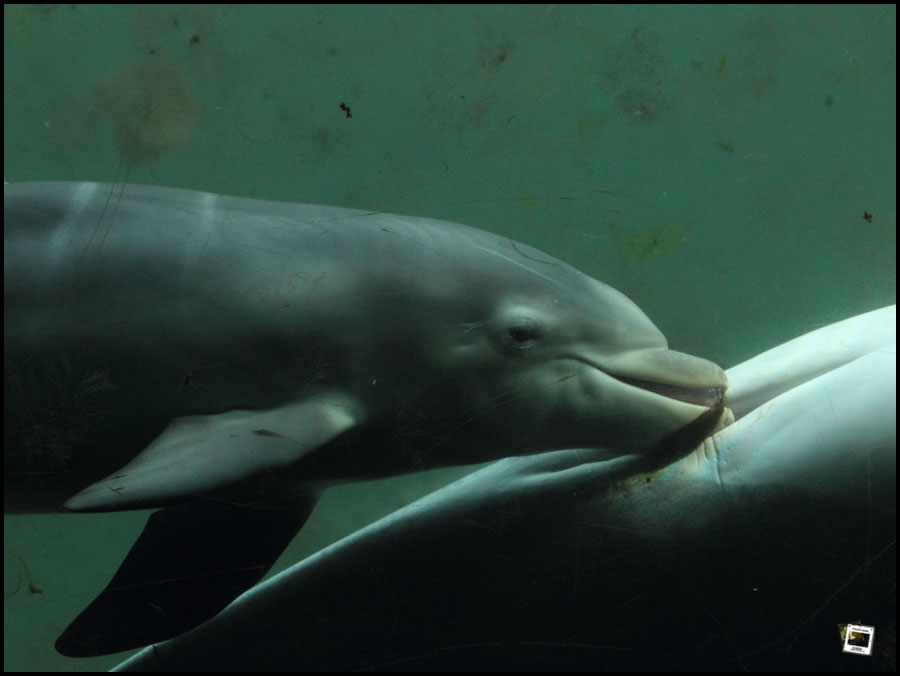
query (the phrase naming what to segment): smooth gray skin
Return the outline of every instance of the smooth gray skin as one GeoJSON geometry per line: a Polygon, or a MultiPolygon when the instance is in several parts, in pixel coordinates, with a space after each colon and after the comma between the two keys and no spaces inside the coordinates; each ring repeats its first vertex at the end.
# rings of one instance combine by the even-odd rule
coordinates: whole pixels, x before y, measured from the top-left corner
{"type": "Polygon", "coordinates": [[[664,336],[632,302],[615,290],[534,249],[493,234],[446,222],[337,208],[258,201],[167,188],[81,183],[33,183],[5,185],[6,509],[49,510],[144,451],[138,461],[68,501],[67,508],[81,511],[160,506],[197,493],[220,490],[275,468],[303,479],[351,479],[483,461],[516,453],[532,453],[582,444],[644,451],[704,412],[727,381],[713,363],[668,350],[664,336]],[[329,441],[355,433],[369,445],[365,456],[329,447],[329,441]],[[671,385],[666,391],[701,402],[699,407],[635,386],[637,380],[671,385]]]}
{"type": "Polygon", "coordinates": [[[460,480],[346,538],[254,588],[213,619],[187,634],[147,649],[116,667],[118,671],[244,670],[792,670],[890,670],[894,655],[889,633],[896,616],[896,361],[894,308],[885,308],[811,333],[727,371],[733,387],[727,402],[739,418],[704,441],[695,451],[668,465],[638,454],[605,461],[598,451],[584,449],[505,459],[460,480]],[[875,655],[868,661],[841,654],[838,624],[856,621],[876,626],[875,655]]]}
{"type": "Polygon", "coordinates": [[[585,445],[603,446],[609,455],[653,451],[722,398],[726,377],[716,364],[667,349],[665,337],[623,294],[528,246],[469,227],[439,221],[338,208],[259,201],[168,188],[87,183],[29,183],[4,186],[5,506],[6,511],[96,511],[159,507],[111,583],[56,643],[62,653],[75,656],[114,652],[175,636],[211,616],[260,578],[305,521],[320,490],[330,482],[366,478],[585,445]]]}

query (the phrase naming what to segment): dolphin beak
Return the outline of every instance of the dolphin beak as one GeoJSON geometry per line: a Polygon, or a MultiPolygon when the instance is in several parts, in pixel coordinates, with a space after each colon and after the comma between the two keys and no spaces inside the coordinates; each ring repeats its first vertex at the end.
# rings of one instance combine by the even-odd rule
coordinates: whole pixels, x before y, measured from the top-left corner
{"type": "Polygon", "coordinates": [[[728,386],[727,376],[719,366],[710,361],[672,350],[659,348],[631,352],[611,360],[604,360],[602,370],[622,383],[652,392],[661,396],[696,405],[711,408],[721,405],[728,386]]]}

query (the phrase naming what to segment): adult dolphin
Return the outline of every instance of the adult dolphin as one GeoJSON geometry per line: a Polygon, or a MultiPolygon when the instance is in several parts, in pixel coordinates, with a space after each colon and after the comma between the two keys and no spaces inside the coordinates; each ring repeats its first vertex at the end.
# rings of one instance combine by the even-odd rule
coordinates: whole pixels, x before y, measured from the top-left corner
{"type": "Polygon", "coordinates": [[[703,442],[694,452],[662,467],[655,457],[636,455],[598,461],[594,450],[575,450],[504,459],[472,474],[355,533],[249,591],[216,617],[185,635],[148,648],[119,666],[118,671],[245,670],[457,670],[484,669],[675,670],[794,669],[891,670],[896,605],[896,383],[895,308],[890,307],[832,325],[790,342],[727,371],[736,421],[703,442]],[[875,624],[874,658],[841,655],[838,623],[875,624]]]}
{"type": "Polygon", "coordinates": [[[260,578],[306,520],[318,493],[328,482],[372,477],[584,445],[603,446],[611,453],[650,452],[720,401],[727,382],[719,366],[669,349],[659,329],[623,294],[534,249],[486,232],[446,222],[346,209],[259,201],[167,188],[89,183],[27,183],[4,186],[5,401],[5,506],[8,511],[49,510],[99,511],[159,507],[108,588],[62,636],[57,646],[66,655],[85,655],[121,650],[176,635],[212,615],[260,578]]]}

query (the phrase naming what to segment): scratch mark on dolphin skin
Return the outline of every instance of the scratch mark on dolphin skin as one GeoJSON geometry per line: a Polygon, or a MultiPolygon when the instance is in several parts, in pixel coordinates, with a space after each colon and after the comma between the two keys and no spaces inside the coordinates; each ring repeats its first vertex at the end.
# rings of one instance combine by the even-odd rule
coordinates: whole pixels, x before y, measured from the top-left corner
{"type": "Polygon", "coordinates": [[[290,441],[303,449],[307,449],[309,448],[308,444],[302,442],[298,439],[265,429],[260,429],[258,430],[253,430],[252,433],[259,436],[284,439],[290,441]]]}
{"type": "Polygon", "coordinates": [[[463,333],[465,334],[471,331],[493,322],[493,320],[482,320],[477,322],[463,323],[459,325],[464,329],[463,333]]]}
{"type": "Polygon", "coordinates": [[[541,263],[558,267],[561,267],[560,263],[553,261],[543,260],[529,256],[519,249],[516,242],[510,239],[509,241],[512,247],[521,255],[526,259],[541,263]]]}
{"type": "MultiPolygon", "coordinates": [[[[403,233],[383,227],[380,227],[381,231],[403,238],[418,246],[419,246],[443,258],[450,258],[450,254],[435,247],[430,246],[419,240],[414,237],[410,237],[403,233]]],[[[414,230],[416,228],[415,224],[399,222],[398,225],[403,226],[403,225],[414,230]]],[[[382,214],[386,212],[370,212],[373,214],[382,214]]],[[[360,216],[369,215],[368,213],[364,214],[360,214],[360,216]]]]}
{"type": "Polygon", "coordinates": [[[275,437],[288,439],[290,438],[280,434],[272,431],[263,429],[253,430],[253,434],[262,436],[275,437]]]}
{"type": "MultiPolygon", "coordinates": [[[[505,253],[491,250],[484,246],[480,245],[476,245],[477,248],[492,256],[496,256],[513,264],[528,270],[533,274],[537,275],[551,283],[558,288],[563,287],[561,282],[536,271],[528,268],[520,262],[516,261],[505,253]]],[[[507,240],[517,252],[524,258],[529,257],[516,247],[516,243],[512,240],[507,240]]],[[[542,261],[539,259],[530,259],[550,265],[561,267],[566,264],[556,264],[550,261],[542,261]]]]}

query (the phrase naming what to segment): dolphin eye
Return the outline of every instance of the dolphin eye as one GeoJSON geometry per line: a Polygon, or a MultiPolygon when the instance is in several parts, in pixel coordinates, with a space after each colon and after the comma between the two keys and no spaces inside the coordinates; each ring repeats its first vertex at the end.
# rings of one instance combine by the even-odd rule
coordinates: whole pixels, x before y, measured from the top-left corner
{"type": "Polygon", "coordinates": [[[530,347],[537,341],[539,334],[536,324],[530,318],[521,318],[516,320],[508,326],[506,331],[509,343],[513,347],[519,349],[530,347]]]}

